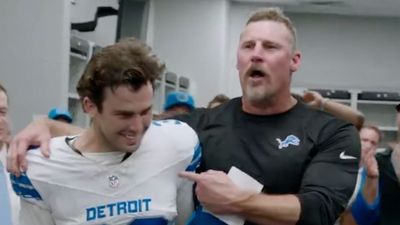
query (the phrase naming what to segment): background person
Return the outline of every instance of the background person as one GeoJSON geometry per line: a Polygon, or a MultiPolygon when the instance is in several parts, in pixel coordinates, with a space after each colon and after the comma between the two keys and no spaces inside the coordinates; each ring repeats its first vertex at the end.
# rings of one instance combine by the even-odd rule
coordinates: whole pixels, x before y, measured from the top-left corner
{"type": "Polygon", "coordinates": [[[9,178],[9,174],[6,170],[6,158],[7,152],[11,138],[11,134],[9,114],[9,99],[5,88],[0,82],[0,212],[1,224],[10,225],[18,225],[18,218],[20,205],[18,196],[12,191],[11,183],[9,178]]]}
{"type": "Polygon", "coordinates": [[[379,188],[379,174],[378,165],[375,156],[378,146],[382,138],[382,133],[376,126],[370,125],[363,126],[360,131],[361,147],[361,159],[360,164],[362,176],[361,175],[360,187],[354,201],[348,210],[344,214],[341,219],[341,225],[361,225],[376,224],[379,218],[379,205],[380,201],[379,188]]]}
{"type": "Polygon", "coordinates": [[[219,94],[217,95],[208,103],[207,108],[214,108],[229,101],[230,99],[230,98],[223,94],[219,94]]]}
{"type": "Polygon", "coordinates": [[[67,123],[72,123],[73,118],[72,117],[69,111],[61,108],[53,107],[48,113],[48,118],[55,120],[56,120],[67,123]]]}
{"type": "Polygon", "coordinates": [[[189,93],[177,91],[172,91],[174,92],[169,92],[167,96],[166,97],[164,107],[164,111],[159,115],[154,116],[154,119],[160,120],[163,119],[170,118],[176,115],[182,114],[186,114],[192,112],[195,108],[195,103],[194,99],[189,93]]]}
{"type": "Polygon", "coordinates": [[[347,121],[351,123],[359,130],[360,130],[364,123],[365,119],[363,113],[348,106],[327,98],[325,98],[319,93],[315,91],[305,91],[302,97],[304,102],[314,108],[322,110],[331,114],[343,120],[347,121]]]}

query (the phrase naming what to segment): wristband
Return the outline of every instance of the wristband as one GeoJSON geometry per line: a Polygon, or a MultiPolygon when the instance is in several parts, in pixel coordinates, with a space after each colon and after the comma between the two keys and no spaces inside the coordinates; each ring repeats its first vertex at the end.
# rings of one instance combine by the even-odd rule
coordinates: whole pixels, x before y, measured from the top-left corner
{"type": "Polygon", "coordinates": [[[325,107],[325,106],[330,99],[328,98],[324,98],[321,102],[320,106],[320,110],[323,111],[324,111],[325,107]]]}

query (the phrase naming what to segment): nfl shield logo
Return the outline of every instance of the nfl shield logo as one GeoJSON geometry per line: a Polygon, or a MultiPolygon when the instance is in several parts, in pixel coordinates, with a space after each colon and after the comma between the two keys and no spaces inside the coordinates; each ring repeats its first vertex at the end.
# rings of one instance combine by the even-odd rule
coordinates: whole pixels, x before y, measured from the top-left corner
{"type": "Polygon", "coordinates": [[[117,188],[119,184],[119,178],[117,176],[113,175],[108,177],[109,181],[109,184],[111,188],[117,188]]]}

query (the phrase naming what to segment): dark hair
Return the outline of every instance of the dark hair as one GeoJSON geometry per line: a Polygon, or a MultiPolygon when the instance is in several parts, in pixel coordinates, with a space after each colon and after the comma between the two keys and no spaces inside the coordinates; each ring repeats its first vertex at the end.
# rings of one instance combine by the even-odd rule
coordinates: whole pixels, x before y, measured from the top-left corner
{"type": "Polygon", "coordinates": [[[222,104],[230,100],[230,98],[223,94],[219,94],[215,96],[208,104],[207,108],[211,108],[212,104],[217,103],[218,103],[222,104]]]}
{"type": "Polygon", "coordinates": [[[135,91],[150,82],[154,89],[154,82],[161,74],[166,66],[151,52],[150,47],[135,38],[128,38],[122,40],[115,44],[106,47],[92,57],[77,85],[77,91],[82,101],[84,97],[87,97],[96,104],[97,108],[101,113],[102,107],[102,103],[104,99],[104,92],[105,88],[110,87],[112,91],[122,85],[128,85],[135,91]]]}

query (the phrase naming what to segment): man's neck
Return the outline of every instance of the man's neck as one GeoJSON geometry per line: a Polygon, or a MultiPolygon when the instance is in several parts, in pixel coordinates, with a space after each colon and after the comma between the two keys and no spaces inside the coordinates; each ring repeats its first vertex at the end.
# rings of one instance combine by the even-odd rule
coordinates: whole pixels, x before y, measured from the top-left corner
{"type": "Polygon", "coordinates": [[[84,130],[77,138],[73,144],[75,148],[79,150],[80,152],[93,153],[109,152],[110,151],[105,143],[99,138],[99,134],[91,127],[89,128],[84,130]]]}
{"type": "Polygon", "coordinates": [[[244,112],[255,115],[272,115],[282,113],[287,111],[296,105],[297,101],[297,100],[290,95],[288,97],[277,99],[272,99],[269,101],[251,102],[244,98],[246,97],[242,97],[242,108],[244,112]]]}

